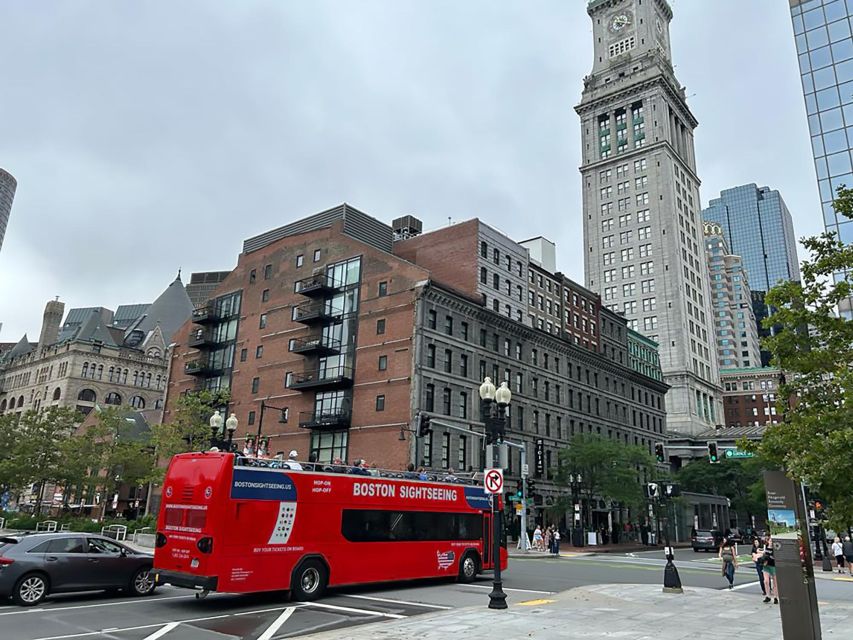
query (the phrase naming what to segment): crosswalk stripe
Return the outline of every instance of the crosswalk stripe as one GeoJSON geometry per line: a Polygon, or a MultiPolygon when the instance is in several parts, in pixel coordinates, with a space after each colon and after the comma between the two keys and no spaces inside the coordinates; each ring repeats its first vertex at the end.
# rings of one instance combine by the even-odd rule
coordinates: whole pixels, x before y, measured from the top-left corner
{"type": "Polygon", "coordinates": [[[257,640],[270,640],[278,630],[289,618],[295,611],[295,607],[289,607],[282,612],[276,619],[261,635],[257,640]]]}

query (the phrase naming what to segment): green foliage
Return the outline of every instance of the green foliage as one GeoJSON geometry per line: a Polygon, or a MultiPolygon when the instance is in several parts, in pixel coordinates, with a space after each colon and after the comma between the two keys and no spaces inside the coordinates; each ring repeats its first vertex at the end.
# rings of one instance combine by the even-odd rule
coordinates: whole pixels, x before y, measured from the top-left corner
{"type": "Polygon", "coordinates": [[[150,514],[136,520],[108,519],[99,521],[89,518],[66,515],[54,517],[28,515],[16,512],[0,511],[0,517],[6,518],[6,528],[12,530],[22,530],[31,531],[35,530],[37,523],[46,520],[58,521],[59,525],[68,524],[70,531],[99,533],[103,527],[112,524],[120,524],[128,527],[128,534],[143,528],[153,528],[156,524],[156,518],[150,514]]]}
{"type": "MultiPolygon", "coordinates": [[[[557,484],[569,488],[569,474],[580,474],[582,479],[579,496],[588,500],[593,499],[609,500],[631,507],[639,507],[643,502],[642,483],[653,475],[656,461],[646,450],[638,446],[624,444],[595,435],[579,434],[574,437],[568,447],[561,449],[558,454],[558,463],[556,479],[557,484]]],[[[563,511],[570,508],[571,496],[567,495],[559,500],[554,510],[563,511]]]]}
{"type": "Polygon", "coordinates": [[[766,513],[766,504],[762,472],[768,466],[760,457],[747,459],[733,460],[724,458],[719,464],[711,464],[706,460],[695,461],[682,468],[676,475],[676,480],[683,491],[721,495],[730,499],[732,509],[738,512],[756,516],[762,521],[766,513]]]}
{"type": "Polygon", "coordinates": [[[152,427],[152,440],[159,464],[153,467],[149,480],[158,484],[162,482],[168,461],[175,454],[203,449],[209,444],[211,435],[208,421],[216,409],[225,406],[231,400],[228,391],[215,392],[207,390],[202,390],[197,392],[184,394],[178,399],[173,421],[167,424],[156,425],[152,427]]]}
{"type": "MultiPolygon", "coordinates": [[[[802,240],[811,257],[801,265],[802,282],[785,282],[768,291],[766,302],[773,312],[765,321],[766,326],[779,326],[777,334],[764,340],[764,346],[772,352],[775,364],[786,373],[785,384],[781,385],[779,412],[784,415],[784,421],[767,429],[759,450],[768,462],[786,469],[793,478],[805,482],[827,502],[830,525],[839,531],[853,522],[853,492],[849,489],[853,474],[853,323],[835,315],[837,304],[853,294],[853,246],[842,244],[834,232],[802,240]],[[837,279],[832,277],[840,271],[848,274],[837,279]]],[[[842,216],[853,219],[853,191],[841,187],[833,207],[842,216]]]]}

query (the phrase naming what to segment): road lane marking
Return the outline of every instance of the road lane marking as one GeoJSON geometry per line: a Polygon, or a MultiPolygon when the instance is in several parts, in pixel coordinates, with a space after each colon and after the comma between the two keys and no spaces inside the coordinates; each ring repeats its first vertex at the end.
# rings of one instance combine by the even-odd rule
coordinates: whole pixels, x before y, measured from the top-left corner
{"type": "Polygon", "coordinates": [[[520,606],[534,606],[554,603],[556,600],[546,599],[533,599],[535,600],[524,601],[516,604],[520,606]]]}
{"type": "Polygon", "coordinates": [[[307,602],[304,606],[322,608],[344,612],[355,613],[372,616],[385,617],[396,619],[403,619],[408,616],[365,609],[359,609],[328,604],[317,602],[307,602]]]}
{"type": "Polygon", "coordinates": [[[60,607],[47,607],[32,609],[28,609],[6,612],[0,612],[0,616],[27,614],[80,609],[133,604],[138,602],[139,604],[179,599],[187,599],[194,596],[170,596],[161,598],[135,598],[118,601],[84,605],[79,605],[60,607]]]}
{"type": "Polygon", "coordinates": [[[755,582],[750,582],[742,584],[737,585],[732,588],[732,590],[739,590],[751,587],[752,586],[757,586],[761,584],[757,581],[753,581],[755,582]]]}
{"type": "Polygon", "coordinates": [[[272,624],[268,626],[266,630],[259,636],[258,640],[270,640],[276,632],[291,616],[295,612],[295,607],[287,607],[276,619],[272,624]]]}
{"type": "Polygon", "coordinates": [[[337,595],[349,598],[354,598],[381,602],[431,608],[441,610],[450,610],[452,607],[427,603],[417,602],[371,596],[348,594],[335,594],[337,595]]]}
{"type": "MultiPolygon", "coordinates": [[[[547,591],[524,589],[511,588],[503,587],[503,591],[517,592],[539,594],[552,595],[556,592],[551,591],[547,591]]],[[[483,585],[463,584],[458,586],[485,589],[491,590],[494,588],[491,586],[483,585]]]]}
{"type": "Polygon", "coordinates": [[[181,624],[181,622],[170,622],[160,629],[149,635],[143,640],[156,640],[172,630],[181,624]]]}

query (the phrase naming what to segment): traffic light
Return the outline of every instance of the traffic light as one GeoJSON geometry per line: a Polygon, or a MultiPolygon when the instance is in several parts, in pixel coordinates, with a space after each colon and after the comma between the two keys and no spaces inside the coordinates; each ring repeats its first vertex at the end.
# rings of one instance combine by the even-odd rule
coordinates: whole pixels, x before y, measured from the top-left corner
{"type": "Polygon", "coordinates": [[[418,437],[425,437],[432,432],[430,424],[431,419],[430,415],[425,413],[419,412],[416,419],[417,423],[417,427],[416,431],[418,437]]]}
{"type": "Polygon", "coordinates": [[[708,445],[708,455],[710,463],[714,464],[719,462],[718,453],[718,447],[716,441],[709,441],[707,447],[708,445]]]}
{"type": "Polygon", "coordinates": [[[664,444],[661,442],[657,442],[655,445],[655,455],[657,462],[661,463],[665,462],[665,455],[664,444]]]}

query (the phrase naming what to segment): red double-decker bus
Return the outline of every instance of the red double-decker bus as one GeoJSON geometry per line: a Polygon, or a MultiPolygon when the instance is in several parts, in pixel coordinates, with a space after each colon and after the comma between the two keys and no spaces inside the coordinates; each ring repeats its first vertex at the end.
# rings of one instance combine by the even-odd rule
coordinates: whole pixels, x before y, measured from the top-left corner
{"type": "MultiPolygon", "coordinates": [[[[237,593],[290,589],[292,599],[308,600],[320,597],[328,586],[452,576],[462,581],[472,581],[481,570],[493,568],[492,512],[482,486],[406,479],[400,474],[387,472],[378,476],[337,473],[329,466],[324,472],[275,468],[276,462],[236,457],[233,453],[206,452],[176,455],[171,461],[164,481],[154,563],[158,582],[186,587],[237,593]]],[[[502,568],[506,568],[506,549],[502,543],[500,553],[502,568]]]]}

